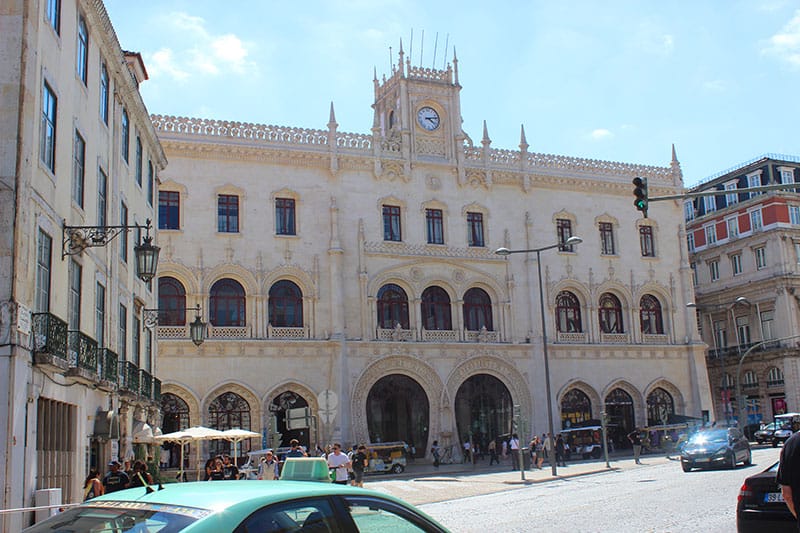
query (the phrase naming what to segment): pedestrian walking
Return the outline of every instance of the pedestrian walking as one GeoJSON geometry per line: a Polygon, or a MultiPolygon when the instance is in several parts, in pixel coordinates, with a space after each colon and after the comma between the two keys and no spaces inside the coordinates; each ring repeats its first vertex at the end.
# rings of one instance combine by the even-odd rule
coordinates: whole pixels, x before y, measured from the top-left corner
{"type": "Polygon", "coordinates": [[[633,447],[634,458],[635,464],[641,464],[640,459],[641,452],[642,448],[641,433],[639,428],[637,427],[627,436],[633,447]]]}
{"type": "Polygon", "coordinates": [[[274,480],[279,479],[279,463],[276,459],[272,451],[268,451],[261,460],[258,471],[257,479],[264,480],[274,480]]]}
{"type": "Polygon", "coordinates": [[[351,459],[351,466],[353,474],[353,478],[352,483],[354,486],[363,487],[363,478],[365,469],[368,465],[368,460],[366,447],[364,444],[360,444],[357,448],[351,459]]]}
{"type": "Polygon", "coordinates": [[[328,455],[327,459],[328,467],[335,471],[335,477],[333,483],[347,485],[349,480],[348,471],[350,466],[350,462],[346,454],[342,453],[341,448],[341,444],[335,443],[333,446],[333,451],[328,455]]]}
{"type": "Polygon", "coordinates": [[[100,479],[100,474],[98,469],[94,468],[90,470],[90,471],[84,483],[84,501],[104,494],[104,486],[100,479]]]}
{"type": "Polygon", "coordinates": [[[566,467],[566,444],[561,433],[556,436],[555,446],[556,462],[557,466],[562,466],[566,467]]]}
{"type": "Polygon", "coordinates": [[[438,443],[438,440],[434,440],[432,444],[431,450],[431,454],[433,458],[433,467],[438,468],[440,464],[441,449],[438,443]]]}
{"type": "Polygon", "coordinates": [[[497,448],[496,439],[492,439],[488,445],[488,449],[490,456],[490,461],[489,466],[491,466],[496,463],[496,464],[500,464],[497,452],[497,448]]]}
{"type": "Polygon", "coordinates": [[[551,466],[553,462],[553,452],[551,434],[547,433],[542,435],[544,454],[548,462],[551,466]]]}
{"type": "Polygon", "coordinates": [[[130,478],[126,472],[122,470],[122,464],[116,460],[112,460],[108,465],[110,470],[104,477],[103,481],[104,493],[110,493],[128,488],[130,483],[130,478]]]}
{"type": "Polygon", "coordinates": [[[511,456],[512,462],[512,470],[520,470],[520,443],[518,435],[514,433],[511,438],[509,442],[509,448],[511,456]]]}
{"type": "Polygon", "coordinates": [[[780,461],[776,479],[781,488],[781,493],[787,506],[797,521],[800,528],[800,518],[797,517],[800,510],[800,432],[796,432],[786,441],[780,455],[780,461]]]}

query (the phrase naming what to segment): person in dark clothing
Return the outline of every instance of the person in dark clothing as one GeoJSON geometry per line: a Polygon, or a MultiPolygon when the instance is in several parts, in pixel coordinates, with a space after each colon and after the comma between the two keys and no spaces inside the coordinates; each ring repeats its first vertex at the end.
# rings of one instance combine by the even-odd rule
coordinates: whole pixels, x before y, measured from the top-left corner
{"type": "Polygon", "coordinates": [[[784,500],[790,511],[798,522],[798,529],[800,529],[800,518],[798,518],[798,511],[800,511],[800,432],[796,432],[786,441],[781,452],[779,467],[777,472],[776,481],[781,487],[781,492],[784,500]]]}
{"type": "Polygon", "coordinates": [[[641,433],[639,428],[635,428],[627,437],[632,444],[633,448],[635,464],[641,464],[640,459],[641,452],[642,448],[641,433]]]}
{"type": "Polygon", "coordinates": [[[152,484],[153,480],[151,475],[147,470],[147,465],[144,461],[136,460],[132,468],[133,474],[131,477],[130,486],[131,488],[145,486],[152,484]]]}
{"type": "Polygon", "coordinates": [[[356,486],[363,487],[363,481],[364,471],[368,463],[366,446],[364,444],[360,444],[351,458],[351,466],[354,476],[352,485],[356,486]]]}
{"type": "Polygon", "coordinates": [[[104,490],[106,494],[125,489],[129,487],[130,483],[130,479],[126,472],[121,470],[122,464],[116,460],[112,460],[108,465],[110,470],[104,477],[103,482],[104,490]]]}
{"type": "Polygon", "coordinates": [[[223,456],[223,467],[222,471],[224,480],[237,480],[239,476],[239,471],[237,466],[231,462],[231,457],[227,454],[223,456]]]}
{"type": "Polygon", "coordinates": [[[558,434],[556,438],[555,447],[556,456],[556,460],[557,466],[562,466],[566,467],[566,451],[565,442],[562,435],[558,434]]]}

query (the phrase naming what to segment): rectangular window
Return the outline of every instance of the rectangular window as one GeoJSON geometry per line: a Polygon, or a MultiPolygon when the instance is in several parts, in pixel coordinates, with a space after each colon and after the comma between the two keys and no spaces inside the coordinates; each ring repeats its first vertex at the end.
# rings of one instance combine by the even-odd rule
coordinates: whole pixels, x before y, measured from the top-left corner
{"type": "Polygon", "coordinates": [[[727,338],[726,325],[725,321],[714,321],[714,329],[716,344],[716,348],[722,348],[727,347],[727,338]]]}
{"type": "Polygon", "coordinates": [[[85,164],[86,150],[86,143],[80,134],[76,129],[75,133],[74,144],[73,169],[73,177],[72,198],[75,203],[83,209],[84,203],[85,164]]]}
{"type": "Polygon", "coordinates": [[[468,246],[482,247],[485,246],[484,240],[483,219],[483,213],[469,212],[467,214],[468,240],[468,246]]]}
{"type": "Polygon", "coordinates": [[[779,175],[780,183],[785,184],[794,183],[794,175],[793,170],[789,169],[780,169],[779,175]]]}
{"type": "MultiPolygon", "coordinates": [[[[761,179],[760,174],[755,174],[747,176],[748,186],[750,188],[761,187],[761,179]]],[[[757,190],[756,192],[750,192],[749,196],[751,198],[760,194],[757,190]]]]}
{"type": "Polygon", "coordinates": [[[704,196],[705,213],[710,213],[716,211],[716,196],[704,196]]]}
{"type": "Polygon", "coordinates": [[[100,76],[100,117],[104,124],[108,125],[109,111],[109,104],[110,84],[108,72],[105,62],[101,63],[100,76]]]}
{"type": "Polygon", "coordinates": [[[49,312],[51,277],[52,239],[47,233],[40,229],[38,234],[37,245],[36,284],[35,295],[35,312],[40,313],[44,313],[49,312]]]}
{"type": "Polygon", "coordinates": [[[176,191],[159,191],[158,225],[159,229],[167,229],[176,230],[180,229],[180,194],[176,191]]]}
{"type": "Polygon", "coordinates": [[[121,360],[127,360],[127,308],[121,303],[119,307],[118,344],[118,355],[121,360]]]}
{"type": "Polygon", "coordinates": [[[738,217],[734,217],[726,219],[726,224],[728,236],[729,239],[735,238],[739,236],[738,217]]]}
{"type": "Polygon", "coordinates": [[[56,131],[57,119],[57,99],[54,92],[46,82],[43,86],[40,149],[40,156],[41,160],[49,171],[54,174],[55,170],[56,131]]]}
{"type": "Polygon", "coordinates": [[[155,176],[154,167],[152,161],[148,160],[148,176],[147,199],[148,205],[153,206],[154,197],[155,181],[155,176]]]}
{"type": "Polygon", "coordinates": [[[687,234],[687,245],[688,249],[691,253],[695,251],[695,243],[694,234],[695,233],[691,232],[687,234]]]}
{"type": "Polygon", "coordinates": [[[651,226],[640,226],[639,229],[640,243],[641,253],[643,257],[655,257],[654,244],[653,234],[651,226]]]}
{"type": "Polygon", "coordinates": [[[762,340],[770,340],[775,338],[773,330],[774,311],[765,311],[761,313],[761,322],[762,340]]]}
{"type": "Polygon", "coordinates": [[[143,149],[141,139],[137,134],[135,148],[136,151],[135,156],[136,159],[135,164],[135,177],[137,185],[140,187],[142,186],[143,158],[143,149]]]}
{"type": "Polygon", "coordinates": [[[101,169],[98,170],[98,207],[97,224],[100,226],[107,226],[107,187],[108,181],[105,172],[101,169]]]}
{"type": "Polygon", "coordinates": [[[296,235],[295,218],[295,200],[290,198],[276,198],[275,202],[276,218],[276,234],[281,235],[296,235]]]}
{"type": "Polygon", "coordinates": [[[730,256],[731,264],[732,271],[734,276],[740,275],[742,272],[741,254],[737,254],[730,256]]]}
{"type": "Polygon", "coordinates": [[[559,251],[566,252],[574,252],[574,246],[565,244],[568,239],[572,236],[571,220],[567,219],[557,219],[557,241],[559,244],[559,251]]]}
{"type": "MultiPolygon", "coordinates": [[[[62,487],[61,496],[64,502],[76,501],[78,496],[72,487],[74,483],[67,482],[77,474],[77,469],[74,465],[80,464],[84,456],[78,443],[84,442],[85,434],[81,434],[80,429],[84,423],[79,415],[77,406],[47,398],[41,395],[36,402],[37,407],[34,438],[36,445],[36,455],[34,460],[37,468],[31,470],[32,483],[37,487],[62,487]]],[[[29,447],[33,443],[28,441],[29,447]]],[[[31,415],[30,421],[34,420],[31,415]]]]}
{"type": "Polygon", "coordinates": [[[122,110],[121,127],[121,153],[124,160],[127,164],[129,161],[129,148],[130,128],[129,119],[127,111],[124,109],[122,110]]]}
{"type": "Polygon", "coordinates": [[[719,262],[716,260],[712,261],[709,261],[709,272],[711,281],[714,282],[719,280],[719,262]]]}
{"type": "Polygon", "coordinates": [[[218,200],[218,232],[234,233],[238,233],[239,229],[239,197],[235,195],[219,195],[218,200]]]}
{"type": "Polygon", "coordinates": [[[756,231],[762,229],[763,225],[761,209],[757,209],[750,212],[751,227],[753,231],[756,231]]]}
{"type": "Polygon", "coordinates": [[[68,274],[69,278],[68,311],[68,330],[79,331],[80,329],[81,300],[82,266],[72,259],[69,264],[69,270],[68,274]]]}
{"type": "Polygon", "coordinates": [[[383,223],[384,241],[402,241],[401,224],[401,214],[399,206],[384,205],[382,209],[383,219],[383,223]]]}
{"type": "Polygon", "coordinates": [[[711,225],[707,226],[705,228],[706,244],[713,244],[717,242],[716,224],[711,225]]]}
{"type": "Polygon", "coordinates": [[[105,288],[99,281],[96,286],[95,303],[95,337],[99,348],[103,348],[105,343],[104,333],[105,335],[105,288]]]}
{"type": "Polygon", "coordinates": [[[725,196],[726,200],[726,204],[729,206],[738,203],[738,193],[736,192],[737,188],[737,183],[732,183],[725,184],[725,190],[734,192],[727,192],[725,196]]]}
{"type": "Polygon", "coordinates": [[[149,372],[152,372],[152,331],[149,329],[145,329],[144,332],[145,336],[144,357],[142,368],[149,372]]]}
{"type": "Polygon", "coordinates": [[[765,268],[767,265],[765,247],[755,248],[754,252],[756,265],[756,268],[759,270],[765,268]]]}
{"type": "Polygon", "coordinates": [[[133,316],[132,347],[132,360],[136,365],[137,367],[141,367],[141,354],[140,350],[141,346],[141,325],[140,320],[137,316],[133,316]]]}
{"type": "Polygon", "coordinates": [[[60,26],[61,4],[61,0],[47,0],[46,7],[46,18],[49,23],[56,33],[56,34],[60,34],[60,26]]]}
{"type": "Polygon", "coordinates": [[[430,244],[444,244],[443,231],[443,212],[439,209],[426,209],[426,220],[427,242],[430,244]]]}
{"type": "Polygon", "coordinates": [[[692,277],[693,287],[697,287],[698,283],[698,280],[697,267],[696,263],[692,262],[690,266],[692,273],[692,277]]]}
{"type": "Polygon", "coordinates": [[[88,60],[89,40],[88,29],[84,18],[80,15],[78,23],[77,45],[76,60],[77,74],[80,80],[86,85],[88,77],[88,60]]]}
{"type": "Polygon", "coordinates": [[[737,333],[738,339],[737,337],[738,344],[745,345],[750,343],[751,341],[749,323],[749,318],[745,316],[741,317],[736,317],[735,321],[736,321],[737,333]]]}
{"type": "MultiPolygon", "coordinates": [[[[122,230],[119,236],[120,242],[120,258],[122,261],[127,263],[128,259],[128,235],[126,230],[122,230]]],[[[124,226],[128,226],[128,210],[127,206],[123,203],[121,203],[120,210],[120,225],[124,226]]]]}
{"type": "Polygon", "coordinates": [[[613,231],[613,227],[612,223],[602,222],[599,225],[601,248],[601,255],[614,255],[615,251],[613,231]]]}
{"type": "Polygon", "coordinates": [[[800,225],[800,206],[789,206],[789,211],[790,223],[793,225],[800,225]]]}
{"type": "Polygon", "coordinates": [[[692,221],[695,217],[695,212],[694,203],[691,199],[684,202],[684,213],[685,221],[692,221]]]}

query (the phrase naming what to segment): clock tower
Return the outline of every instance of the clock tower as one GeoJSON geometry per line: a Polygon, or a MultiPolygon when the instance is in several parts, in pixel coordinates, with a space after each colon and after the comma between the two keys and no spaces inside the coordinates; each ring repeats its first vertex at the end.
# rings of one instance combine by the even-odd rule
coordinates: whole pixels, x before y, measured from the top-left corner
{"type": "MultiPolygon", "coordinates": [[[[373,106],[374,110],[373,137],[375,150],[381,159],[394,159],[399,156],[402,160],[404,174],[408,176],[412,165],[423,163],[459,165],[463,150],[459,149],[466,137],[462,130],[462,120],[460,108],[460,85],[458,79],[458,61],[454,50],[452,62],[443,70],[412,65],[411,59],[405,57],[401,41],[398,63],[392,66],[390,78],[385,76],[379,81],[376,73],[374,80],[375,100],[373,106]]],[[[383,171],[385,165],[379,163],[383,171]]]]}

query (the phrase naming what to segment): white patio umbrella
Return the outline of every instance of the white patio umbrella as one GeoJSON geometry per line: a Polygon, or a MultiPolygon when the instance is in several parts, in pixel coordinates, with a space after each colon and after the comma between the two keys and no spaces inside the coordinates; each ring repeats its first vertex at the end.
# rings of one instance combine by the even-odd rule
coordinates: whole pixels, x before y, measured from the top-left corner
{"type": "MultiPolygon", "coordinates": [[[[181,447],[179,479],[183,479],[184,451],[184,445],[188,443],[206,440],[222,439],[222,432],[214,429],[201,426],[195,426],[184,430],[161,435],[153,438],[156,442],[174,442],[180,444],[181,447]]],[[[200,477],[200,448],[198,445],[196,453],[198,467],[197,474],[198,481],[200,477]]]]}
{"type": "Polygon", "coordinates": [[[222,438],[231,442],[233,450],[233,460],[234,464],[237,464],[237,456],[238,452],[237,448],[237,444],[245,439],[261,437],[261,434],[253,431],[236,428],[222,431],[222,438]]]}

